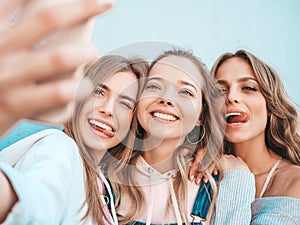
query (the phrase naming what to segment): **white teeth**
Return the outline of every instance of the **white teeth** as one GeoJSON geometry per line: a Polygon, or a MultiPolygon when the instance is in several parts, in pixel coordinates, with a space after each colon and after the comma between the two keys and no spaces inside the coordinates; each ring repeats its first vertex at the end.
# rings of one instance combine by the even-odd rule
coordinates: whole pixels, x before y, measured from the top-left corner
{"type": "Polygon", "coordinates": [[[154,114],[153,112],[153,116],[154,116],[161,119],[171,121],[175,121],[176,119],[177,118],[171,115],[160,113],[155,112],[154,114]]]}
{"type": "Polygon", "coordinates": [[[226,114],[226,118],[228,118],[230,116],[238,116],[242,114],[239,112],[231,112],[226,114]]]}
{"type": "Polygon", "coordinates": [[[91,119],[93,120],[89,120],[89,123],[93,125],[97,126],[108,131],[112,131],[112,127],[109,126],[98,121],[91,119]]]}

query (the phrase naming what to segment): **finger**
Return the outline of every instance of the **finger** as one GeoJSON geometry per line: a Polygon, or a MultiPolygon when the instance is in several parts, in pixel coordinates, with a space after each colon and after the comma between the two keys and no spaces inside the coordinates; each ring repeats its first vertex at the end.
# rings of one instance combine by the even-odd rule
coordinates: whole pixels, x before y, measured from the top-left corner
{"type": "Polygon", "coordinates": [[[13,45],[13,49],[27,48],[29,46],[33,46],[36,42],[40,40],[48,34],[55,31],[69,27],[73,25],[78,24],[92,17],[106,12],[112,7],[112,3],[109,1],[83,0],[73,2],[65,3],[42,10],[30,16],[27,16],[19,20],[19,21],[14,27],[14,29],[9,29],[4,37],[1,38],[0,45],[1,51],[11,51],[13,45]],[[20,41],[20,37],[22,37],[22,41],[20,41]],[[23,35],[25,34],[31,34],[29,35],[23,35]]]}
{"type": "Polygon", "coordinates": [[[213,171],[213,175],[216,176],[217,176],[219,172],[217,168],[215,167],[213,171]]]}
{"type": "Polygon", "coordinates": [[[202,182],[206,184],[207,182],[208,184],[208,179],[205,175],[202,180],[202,182]]]}
{"type": "Polygon", "coordinates": [[[200,185],[202,179],[203,180],[205,178],[203,172],[199,172],[195,180],[195,184],[198,185],[200,185]]]}
{"type": "Polygon", "coordinates": [[[189,173],[189,177],[190,181],[194,181],[194,179],[196,176],[198,172],[198,170],[200,163],[199,161],[195,159],[190,169],[189,173]]]}
{"type": "Polygon", "coordinates": [[[22,4],[25,0],[3,0],[1,1],[0,14],[0,18],[1,24],[0,26],[7,25],[5,26],[9,26],[10,22],[11,19],[14,14],[22,4]]]}
{"type": "Polygon", "coordinates": [[[52,49],[21,53],[22,54],[14,54],[6,57],[0,62],[1,68],[0,85],[0,89],[3,90],[13,85],[17,85],[23,83],[37,82],[49,79],[58,79],[64,74],[72,73],[82,64],[93,60],[97,57],[98,53],[97,49],[91,44],[78,43],[76,44],[70,44],[58,47],[52,49]]]}
{"type": "Polygon", "coordinates": [[[5,108],[7,113],[11,113],[15,117],[20,119],[23,118],[32,118],[50,110],[56,108],[63,106],[73,100],[76,92],[77,91],[78,81],[73,79],[69,80],[50,82],[44,84],[38,85],[29,85],[25,87],[23,86],[17,86],[9,92],[5,92],[5,96],[2,92],[0,103],[1,101],[1,107],[5,108]]]}

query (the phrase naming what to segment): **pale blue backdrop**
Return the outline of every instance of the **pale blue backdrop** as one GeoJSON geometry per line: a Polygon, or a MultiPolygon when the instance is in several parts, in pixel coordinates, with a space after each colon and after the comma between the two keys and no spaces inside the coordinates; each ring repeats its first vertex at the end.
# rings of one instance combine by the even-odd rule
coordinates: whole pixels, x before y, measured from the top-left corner
{"type": "MultiPolygon", "coordinates": [[[[96,22],[96,29],[93,36],[93,42],[99,47],[101,54],[105,54],[118,47],[135,42],[146,41],[164,41],[190,49],[210,67],[218,56],[225,51],[234,51],[243,47],[252,52],[274,68],[281,76],[288,93],[295,102],[300,106],[300,93],[298,89],[300,78],[300,0],[294,0],[208,0],[116,0],[116,5],[110,13],[98,18],[96,22]]],[[[32,123],[22,122],[6,137],[0,141],[0,149],[25,136],[47,127],[32,123]]]]}

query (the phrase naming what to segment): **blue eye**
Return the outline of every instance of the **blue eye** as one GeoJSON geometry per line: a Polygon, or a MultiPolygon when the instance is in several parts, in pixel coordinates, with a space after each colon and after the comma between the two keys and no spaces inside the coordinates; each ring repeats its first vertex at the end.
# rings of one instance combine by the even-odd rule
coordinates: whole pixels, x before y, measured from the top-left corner
{"type": "Polygon", "coordinates": [[[160,90],[161,89],[158,85],[154,84],[150,84],[146,86],[146,89],[155,89],[160,90]]]}
{"type": "Polygon", "coordinates": [[[192,92],[188,90],[183,90],[179,92],[183,94],[183,95],[194,96],[192,92]]]}
{"type": "Polygon", "coordinates": [[[104,96],[104,92],[102,88],[96,88],[95,92],[93,92],[97,95],[101,95],[104,96]]]}

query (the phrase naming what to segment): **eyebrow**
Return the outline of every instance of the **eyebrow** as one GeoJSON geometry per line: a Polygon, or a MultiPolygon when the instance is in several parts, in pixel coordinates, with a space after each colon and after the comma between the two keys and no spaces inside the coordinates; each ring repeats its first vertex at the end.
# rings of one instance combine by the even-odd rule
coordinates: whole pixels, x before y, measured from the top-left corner
{"type": "MultiPolygon", "coordinates": [[[[259,82],[254,78],[250,77],[241,77],[243,78],[239,78],[237,81],[240,83],[243,82],[251,80],[249,81],[253,81],[257,83],[259,82]]],[[[228,83],[224,80],[217,80],[217,83],[220,84],[225,84],[228,83]]]]}
{"type": "MultiPolygon", "coordinates": [[[[123,99],[125,99],[132,102],[134,105],[136,102],[136,100],[135,99],[130,97],[126,95],[120,94],[119,97],[123,99]]],[[[105,89],[105,90],[110,92],[111,90],[109,87],[104,84],[103,85],[102,83],[98,85],[99,87],[105,89]]]]}
{"type": "MultiPolygon", "coordinates": [[[[186,81],[180,80],[179,83],[181,84],[191,86],[194,90],[195,88],[196,93],[197,91],[196,87],[192,84],[186,81]]],[[[148,82],[152,80],[156,80],[163,81],[164,79],[160,77],[151,77],[153,78],[150,78],[149,77],[148,82]]]]}
{"type": "Polygon", "coordinates": [[[180,83],[184,84],[182,85],[186,85],[191,86],[197,93],[197,91],[196,87],[192,84],[188,82],[184,81],[180,81],[180,83]]]}

